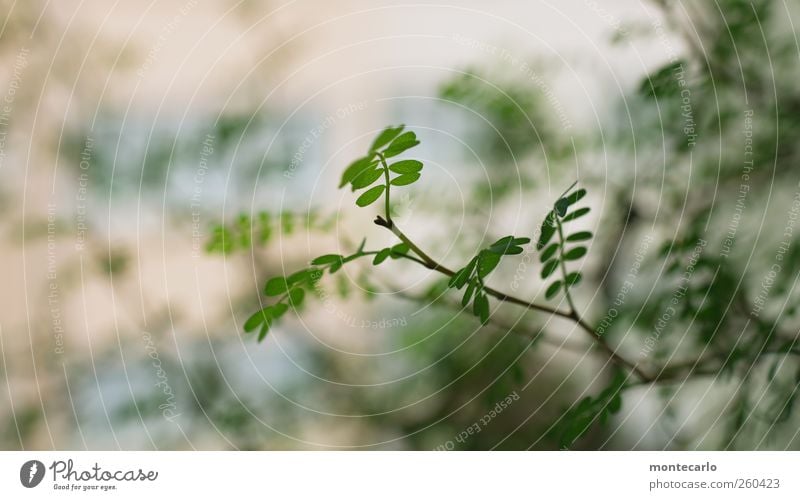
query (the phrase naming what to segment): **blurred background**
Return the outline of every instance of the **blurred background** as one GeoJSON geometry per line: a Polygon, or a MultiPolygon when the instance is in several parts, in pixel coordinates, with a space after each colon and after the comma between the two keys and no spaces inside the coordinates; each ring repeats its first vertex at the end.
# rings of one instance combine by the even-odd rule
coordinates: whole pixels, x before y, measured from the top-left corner
{"type": "MultiPolygon", "coordinates": [[[[580,0],[557,2],[238,1],[62,2],[2,0],[0,32],[0,277],[0,448],[5,449],[564,449],[560,424],[572,404],[605,389],[612,368],[574,324],[506,305],[493,306],[493,323],[484,327],[446,293],[446,280],[410,262],[358,263],[321,282],[325,292],[272,328],[262,344],[242,331],[242,322],[260,306],[265,279],[305,267],[317,254],[354,252],[364,236],[370,249],[395,244],[391,234],[372,224],[375,208],[356,209],[352,192],[337,189],[342,171],[386,125],[404,123],[422,140],[414,155],[426,164],[422,180],[394,199],[397,223],[438,260],[456,269],[501,235],[533,236],[556,197],[577,179],[587,190],[591,215],[577,224],[597,235],[580,265],[585,281],[575,290],[578,307],[617,350],[652,367],[705,360],[715,369],[690,371],[675,383],[646,384],[626,390],[620,411],[567,446],[579,449],[799,449],[800,419],[793,410],[800,381],[797,304],[800,129],[799,5],[791,1],[580,0]]],[[[518,296],[545,302],[537,254],[532,247],[519,259],[502,263],[489,284],[518,296]]]]}

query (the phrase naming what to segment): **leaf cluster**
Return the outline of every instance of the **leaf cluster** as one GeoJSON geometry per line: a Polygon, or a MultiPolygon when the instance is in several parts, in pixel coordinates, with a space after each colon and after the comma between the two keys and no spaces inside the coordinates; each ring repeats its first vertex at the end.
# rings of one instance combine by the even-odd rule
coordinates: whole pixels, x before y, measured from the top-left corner
{"type": "Polygon", "coordinates": [[[234,221],[227,223],[218,223],[213,225],[210,230],[210,235],[205,246],[206,253],[219,254],[227,255],[238,250],[248,250],[254,245],[267,245],[276,234],[291,235],[298,226],[302,226],[307,230],[329,230],[332,226],[332,218],[321,219],[316,212],[303,213],[281,212],[274,214],[267,211],[262,211],[252,215],[243,213],[237,216],[234,221]]]}
{"type": "Polygon", "coordinates": [[[312,290],[323,274],[323,268],[317,267],[309,267],[285,277],[281,276],[269,279],[264,286],[264,294],[270,297],[277,297],[277,302],[266,306],[249,317],[244,324],[244,330],[249,333],[259,330],[258,341],[263,341],[273,323],[287,312],[290,306],[294,309],[299,308],[304,301],[307,290],[312,290]]]}
{"type": "Polygon", "coordinates": [[[342,176],[339,187],[341,188],[349,184],[353,192],[365,190],[356,200],[356,204],[360,207],[368,206],[376,201],[389,190],[391,186],[405,186],[416,182],[420,177],[423,166],[422,162],[410,159],[402,160],[389,164],[386,160],[397,156],[409,149],[418,145],[419,141],[413,131],[404,131],[405,125],[386,128],[376,137],[365,156],[356,160],[347,167],[342,176]],[[383,177],[384,183],[376,184],[383,177]]]}
{"type": "MultiPolygon", "coordinates": [[[[564,269],[567,262],[578,260],[587,254],[587,248],[579,243],[590,240],[593,235],[588,231],[578,231],[564,237],[563,225],[587,214],[591,209],[585,207],[572,210],[573,206],[587,194],[585,188],[566,193],[556,201],[552,209],[546,216],[541,226],[539,238],[536,245],[539,252],[542,265],[541,278],[547,280],[560,268],[564,269]]],[[[563,273],[561,278],[554,281],[546,288],[545,297],[550,300],[555,297],[561,292],[567,293],[570,288],[580,283],[583,275],[579,272],[563,273]]]]}
{"type": "Polygon", "coordinates": [[[495,269],[504,255],[517,255],[523,253],[522,245],[529,243],[531,238],[517,238],[513,236],[507,236],[498,240],[487,248],[482,250],[465,266],[456,272],[448,282],[448,287],[459,289],[466,287],[461,303],[464,308],[472,301],[472,313],[479,318],[483,324],[487,323],[489,318],[489,305],[488,296],[485,291],[484,279],[495,269]]]}
{"type": "MultiPolygon", "coordinates": [[[[360,258],[374,255],[373,264],[378,265],[388,258],[397,259],[402,258],[409,253],[409,247],[404,244],[399,244],[376,251],[365,251],[366,240],[363,240],[355,253],[347,256],[339,254],[326,254],[315,258],[310,262],[311,266],[285,277],[281,276],[271,278],[265,283],[264,294],[270,297],[277,297],[277,302],[262,309],[249,317],[244,326],[245,332],[251,332],[260,328],[258,339],[260,341],[264,339],[273,323],[287,312],[290,306],[296,310],[303,304],[308,292],[316,291],[319,282],[326,272],[330,275],[337,273],[345,264],[360,258]]],[[[341,296],[348,294],[340,281],[339,286],[341,296]]]]}

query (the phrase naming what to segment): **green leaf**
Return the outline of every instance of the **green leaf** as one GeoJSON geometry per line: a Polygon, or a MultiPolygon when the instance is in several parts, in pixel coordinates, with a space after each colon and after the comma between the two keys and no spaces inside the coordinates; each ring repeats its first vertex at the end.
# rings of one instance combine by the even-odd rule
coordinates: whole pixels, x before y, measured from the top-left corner
{"type": "Polygon", "coordinates": [[[487,250],[494,253],[500,254],[504,254],[507,248],[512,247],[513,236],[507,236],[498,240],[491,245],[487,250]]]}
{"type": "Polygon", "coordinates": [[[515,255],[523,253],[524,249],[518,245],[526,244],[530,242],[530,238],[515,238],[512,236],[507,236],[502,238],[491,245],[487,250],[490,252],[503,255],[515,255]]]}
{"type": "Polygon", "coordinates": [[[682,59],[669,63],[650,74],[641,81],[638,91],[640,95],[647,97],[653,97],[660,100],[666,98],[677,95],[682,90],[677,79],[676,81],[675,73],[688,63],[682,59]]]}
{"type": "Polygon", "coordinates": [[[350,280],[346,276],[340,275],[337,280],[336,284],[337,288],[337,293],[338,291],[340,297],[345,298],[349,297],[350,291],[350,280]]]}
{"type": "Polygon", "coordinates": [[[300,306],[304,299],[305,295],[305,291],[301,288],[295,288],[289,291],[289,301],[292,306],[296,308],[300,306]]]}
{"type": "Polygon", "coordinates": [[[372,184],[377,180],[383,175],[383,169],[379,168],[372,168],[364,171],[355,177],[352,182],[352,187],[353,191],[358,189],[362,189],[372,184]]]}
{"type": "Polygon", "coordinates": [[[322,277],[324,273],[322,269],[316,268],[309,268],[310,273],[309,284],[313,286],[314,285],[319,282],[322,277]]]}
{"type": "Polygon", "coordinates": [[[389,165],[389,169],[393,172],[400,174],[407,174],[418,173],[423,167],[423,163],[417,160],[402,160],[389,165]]]}
{"type": "Polygon", "coordinates": [[[470,276],[470,274],[466,268],[462,268],[453,275],[450,279],[448,283],[449,287],[454,287],[460,290],[466,283],[470,276]]]}
{"type": "Polygon", "coordinates": [[[462,307],[466,307],[469,303],[471,298],[477,287],[477,280],[471,280],[465,292],[461,303],[462,307]]]}
{"type": "Polygon", "coordinates": [[[391,247],[390,252],[393,258],[397,258],[408,253],[410,249],[408,245],[404,243],[400,243],[391,247]]]}
{"type": "Polygon", "coordinates": [[[375,154],[371,154],[367,156],[356,160],[347,167],[343,173],[339,188],[343,187],[350,182],[357,176],[366,170],[377,165],[379,160],[373,160],[375,154]]]}
{"type": "Polygon", "coordinates": [[[378,265],[380,264],[388,258],[391,254],[391,249],[389,248],[384,248],[378,252],[373,260],[373,265],[378,265]]]}
{"type": "Polygon", "coordinates": [[[554,207],[557,214],[561,217],[565,215],[567,210],[569,206],[567,199],[563,198],[557,200],[554,207]]]}
{"type": "Polygon", "coordinates": [[[264,322],[259,333],[258,339],[258,343],[259,342],[263,341],[267,334],[269,330],[271,325],[271,321],[269,320],[264,322]]]}
{"type": "Polygon", "coordinates": [[[448,282],[448,286],[452,288],[453,287],[460,289],[465,285],[471,276],[477,264],[478,257],[474,257],[470,261],[466,266],[455,273],[448,282]]]}
{"type": "Polygon", "coordinates": [[[556,269],[559,263],[557,259],[555,259],[547,262],[544,266],[541,272],[541,278],[544,279],[548,278],[556,269]]]}
{"type": "Polygon", "coordinates": [[[547,289],[545,293],[545,297],[546,299],[550,299],[554,297],[559,292],[561,288],[562,283],[559,279],[559,281],[556,281],[550,285],[547,289]]]}
{"type": "Polygon", "coordinates": [[[289,286],[300,284],[306,284],[312,280],[313,269],[309,268],[298,271],[286,278],[287,284],[289,286]]]}
{"type": "Polygon", "coordinates": [[[540,261],[543,263],[549,260],[555,254],[558,249],[560,245],[557,241],[548,246],[545,250],[541,252],[540,261]]]}
{"type": "Polygon", "coordinates": [[[396,127],[390,126],[383,130],[376,138],[370,147],[370,151],[374,152],[388,144],[400,134],[404,128],[402,124],[396,127]]]}
{"type": "Polygon", "coordinates": [[[393,140],[383,153],[384,157],[389,158],[398,155],[411,148],[419,144],[419,142],[416,138],[416,134],[410,131],[402,134],[393,140]]]}
{"type": "Polygon", "coordinates": [[[411,184],[420,178],[420,173],[413,173],[409,174],[406,174],[398,176],[391,180],[391,184],[397,186],[403,186],[411,184]]]}
{"type": "Polygon", "coordinates": [[[606,408],[610,414],[615,414],[621,409],[622,405],[622,399],[619,391],[610,399],[606,408]]]}
{"type": "Polygon", "coordinates": [[[582,279],[582,274],[579,272],[573,272],[568,274],[565,281],[569,286],[573,286],[579,284],[582,279]]]}
{"type": "Polygon", "coordinates": [[[288,212],[284,212],[280,214],[280,227],[285,234],[291,234],[294,229],[294,225],[293,214],[288,212]]]}
{"type": "Polygon", "coordinates": [[[542,224],[541,229],[540,235],[539,239],[537,243],[537,249],[540,250],[546,246],[553,236],[556,230],[555,222],[554,218],[555,218],[554,212],[551,211],[545,218],[542,224]]]}
{"type": "Polygon", "coordinates": [[[276,277],[267,281],[264,291],[266,295],[271,296],[275,296],[280,295],[286,292],[288,288],[287,281],[284,277],[276,277]]]}
{"type": "Polygon", "coordinates": [[[364,207],[369,205],[376,201],[383,193],[386,187],[385,185],[380,185],[372,188],[363,193],[356,201],[356,204],[360,207],[364,207]]]}
{"type": "Polygon", "coordinates": [[[488,321],[489,315],[489,304],[487,296],[479,292],[475,297],[473,304],[473,313],[480,318],[481,322],[485,325],[488,321]]]}
{"type": "Polygon", "coordinates": [[[270,315],[272,319],[276,319],[280,317],[288,310],[288,306],[285,303],[279,302],[270,307],[270,315]]]}
{"type": "Polygon", "coordinates": [[[577,247],[572,249],[565,253],[563,257],[566,261],[579,259],[587,253],[587,249],[584,247],[577,247]]]}
{"type": "Polygon", "coordinates": [[[326,265],[333,264],[338,262],[342,262],[345,258],[341,255],[335,254],[327,254],[316,258],[311,261],[311,264],[316,265],[326,265]]]}
{"type": "Polygon", "coordinates": [[[562,220],[562,222],[566,222],[577,219],[577,218],[581,217],[586,214],[590,211],[590,208],[586,207],[579,209],[565,216],[562,220]]]}
{"type": "Polygon", "coordinates": [[[567,241],[572,242],[583,241],[588,240],[592,238],[592,233],[588,231],[581,231],[583,232],[578,232],[571,235],[566,238],[567,241]]]}
{"type": "Polygon", "coordinates": [[[265,308],[258,311],[249,317],[245,322],[243,327],[245,332],[250,332],[256,329],[263,323],[269,319],[268,310],[270,308],[265,308]]]}
{"type": "Polygon", "coordinates": [[[581,199],[586,195],[586,189],[580,189],[563,198],[569,206],[574,204],[581,199]]]}
{"type": "Polygon", "coordinates": [[[480,278],[484,278],[494,270],[501,260],[501,256],[495,253],[483,251],[479,254],[477,266],[477,273],[480,278]]]}

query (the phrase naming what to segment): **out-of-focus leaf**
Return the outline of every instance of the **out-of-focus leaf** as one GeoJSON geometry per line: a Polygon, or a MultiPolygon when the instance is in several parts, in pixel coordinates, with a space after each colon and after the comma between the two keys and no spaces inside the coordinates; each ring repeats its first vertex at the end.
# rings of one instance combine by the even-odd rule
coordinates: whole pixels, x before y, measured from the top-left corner
{"type": "Polygon", "coordinates": [[[265,294],[269,296],[275,296],[280,295],[286,292],[288,288],[287,282],[284,277],[274,277],[267,281],[264,290],[265,294]]]}

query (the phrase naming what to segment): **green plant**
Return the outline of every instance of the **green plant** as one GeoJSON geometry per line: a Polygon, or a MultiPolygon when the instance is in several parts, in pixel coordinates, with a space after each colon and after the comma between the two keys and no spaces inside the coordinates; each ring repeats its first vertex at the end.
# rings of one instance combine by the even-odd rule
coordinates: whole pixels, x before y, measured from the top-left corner
{"type": "MultiPolygon", "coordinates": [[[[582,331],[596,348],[615,368],[607,387],[594,396],[587,396],[567,409],[549,431],[562,448],[570,447],[597,422],[604,423],[622,408],[624,391],[645,384],[666,384],[685,381],[688,377],[724,373],[731,368],[716,356],[678,363],[663,363],[655,359],[644,366],[617,351],[609,342],[604,329],[596,329],[584,317],[576,305],[572,290],[582,282],[582,272],[569,269],[574,263],[588,254],[586,244],[594,235],[586,230],[571,230],[572,222],[590,212],[589,206],[580,206],[588,191],[574,183],[555,199],[539,230],[535,245],[541,265],[540,276],[546,282],[544,300],[564,299],[555,306],[510,295],[487,285],[486,280],[503,259],[521,255],[532,240],[525,236],[508,235],[483,248],[462,267],[454,271],[436,260],[406,235],[391,217],[391,196],[393,189],[409,186],[420,180],[424,164],[416,159],[394,159],[419,144],[416,134],[400,126],[386,128],[373,142],[366,155],[351,163],[344,171],[339,188],[349,186],[357,195],[356,204],[360,207],[368,207],[383,199],[382,213],[373,220],[375,224],[392,232],[399,242],[393,246],[371,250],[366,249],[365,239],[351,255],[327,254],[313,259],[308,267],[287,276],[273,277],[266,282],[264,292],[273,301],[250,316],[243,325],[246,332],[257,332],[259,342],[266,337],[272,325],[291,309],[298,309],[326,274],[332,275],[351,262],[370,256],[375,267],[393,259],[409,261],[447,276],[445,289],[455,289],[461,293],[460,307],[469,308],[482,324],[493,323],[503,327],[503,321],[495,318],[491,302],[513,304],[535,312],[571,321],[582,331]]],[[[791,353],[795,351],[795,343],[777,349],[760,350],[754,359],[773,353],[791,353]]],[[[686,252],[697,239],[687,238],[678,248],[686,252]]],[[[544,335],[544,331],[527,331],[536,341],[544,335]]],[[[701,302],[697,310],[708,310],[701,302]]],[[[793,394],[786,404],[794,404],[793,394]]],[[[727,360],[737,353],[730,351],[727,360]]],[[[673,270],[680,271],[680,266],[675,265],[673,270]]],[[[706,262],[700,259],[698,268],[706,262]]]]}

